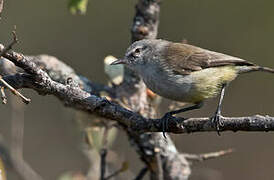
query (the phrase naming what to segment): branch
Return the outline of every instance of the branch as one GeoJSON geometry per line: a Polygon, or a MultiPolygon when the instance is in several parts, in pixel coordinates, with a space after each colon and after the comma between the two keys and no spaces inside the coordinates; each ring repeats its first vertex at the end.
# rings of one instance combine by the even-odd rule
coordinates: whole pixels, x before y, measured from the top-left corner
{"type": "Polygon", "coordinates": [[[106,125],[104,130],[103,137],[103,141],[102,139],[103,143],[102,141],[103,146],[100,152],[101,163],[100,164],[100,180],[105,180],[105,174],[107,166],[106,161],[106,157],[108,152],[107,145],[107,138],[109,130],[109,127],[107,126],[106,125]]]}
{"type": "MultiPolygon", "coordinates": [[[[10,50],[11,50],[13,46],[17,43],[18,43],[18,39],[16,33],[16,32],[14,29],[12,32],[13,38],[13,40],[7,47],[3,48],[3,46],[0,46],[1,51],[0,56],[0,57],[4,55],[2,54],[4,54],[10,50]]],[[[13,28],[16,29],[16,26],[13,28]]],[[[1,3],[0,1],[0,5],[1,7],[1,3]]]]}
{"type": "Polygon", "coordinates": [[[233,149],[227,149],[229,150],[224,150],[215,152],[200,154],[189,154],[185,153],[181,154],[188,160],[193,161],[201,161],[199,162],[203,161],[216,158],[226,155],[227,155],[233,152],[233,149]]]}
{"type": "MultiPolygon", "coordinates": [[[[223,117],[221,118],[221,122],[222,126],[220,127],[220,131],[234,131],[232,132],[241,131],[262,131],[266,132],[270,131],[274,131],[274,117],[257,115],[253,115],[255,116],[239,117],[223,117]]],[[[170,124],[169,125],[170,128],[174,128],[171,130],[175,133],[186,133],[201,132],[216,131],[216,129],[214,123],[212,123],[211,118],[192,118],[184,119],[182,118],[175,126],[170,124]]]]}
{"type": "Polygon", "coordinates": [[[117,170],[105,178],[105,180],[108,180],[114,178],[114,177],[119,175],[121,173],[127,170],[128,168],[128,163],[127,162],[123,162],[121,167],[119,167],[121,168],[117,170]]]}
{"type": "Polygon", "coordinates": [[[0,0],[0,20],[1,18],[1,17],[3,9],[4,4],[4,0],[0,0]]]}
{"type": "Polygon", "coordinates": [[[4,87],[2,87],[0,88],[1,94],[2,103],[5,104],[7,103],[7,99],[4,89],[4,87]]]}
{"type": "Polygon", "coordinates": [[[111,97],[115,97],[115,92],[113,88],[106,85],[92,82],[87,78],[77,74],[74,70],[74,69],[55,57],[47,55],[41,55],[37,56],[27,56],[27,58],[34,62],[39,66],[46,72],[49,74],[52,80],[66,85],[68,78],[71,78],[75,83],[79,85],[80,88],[87,92],[91,92],[96,95],[99,95],[100,92],[104,91],[108,93],[111,97]]]}
{"type": "Polygon", "coordinates": [[[149,168],[146,167],[142,168],[140,172],[138,174],[134,180],[142,180],[146,174],[148,170],[148,169],[149,168]]]}
{"type": "Polygon", "coordinates": [[[132,42],[144,39],[154,39],[157,37],[159,21],[160,1],[161,0],[139,0],[138,4],[136,6],[136,12],[131,30],[132,38],[132,42]]]}
{"type": "MultiPolygon", "coordinates": [[[[179,157],[179,154],[175,146],[169,136],[165,141],[162,137],[162,133],[153,133],[137,134],[130,128],[128,132],[131,142],[134,142],[135,148],[143,162],[145,163],[150,173],[150,180],[157,180],[161,178],[169,180],[170,179],[187,180],[191,172],[189,164],[184,157],[179,157]]],[[[138,75],[126,67],[125,72],[124,80],[121,87],[126,93],[122,94],[122,97],[124,97],[128,100],[130,109],[134,112],[138,112],[147,118],[155,118],[157,109],[160,104],[156,96],[152,97],[149,96],[147,89],[145,85],[138,75]]],[[[136,6],[136,12],[131,30],[132,36],[132,42],[143,39],[155,39],[157,36],[159,22],[160,8],[160,0],[139,0],[136,6]]],[[[133,127],[135,123],[131,124],[129,127],[133,127]]],[[[146,121],[148,120],[141,117],[141,119],[146,121]]]]}
{"type": "Polygon", "coordinates": [[[107,150],[108,149],[105,148],[101,149],[100,154],[101,160],[100,164],[101,162],[100,166],[101,170],[100,168],[100,180],[105,180],[106,163],[107,150]]]}
{"type": "MultiPolygon", "coordinates": [[[[1,75],[0,76],[0,81],[4,87],[8,88],[13,94],[21,98],[22,101],[26,104],[28,104],[30,101],[31,100],[25,97],[19,92],[10,85],[3,79],[1,75]]],[[[2,45],[0,45],[0,57],[7,53],[8,51],[12,49],[13,45],[15,45],[18,41],[15,30],[13,31],[12,32],[13,36],[13,40],[8,46],[4,48],[4,46],[2,45]]],[[[1,91],[2,99],[3,104],[6,104],[7,100],[7,98],[6,98],[4,90],[1,87],[1,91]]],[[[0,5],[1,7],[1,3],[0,1],[0,5]]],[[[15,28],[16,30],[16,27],[15,28]]]]}
{"type": "MultiPolygon", "coordinates": [[[[15,89],[4,80],[0,74],[0,81],[3,85],[4,86],[10,90],[13,94],[21,98],[22,101],[26,104],[28,104],[31,100],[28,98],[27,98],[18,91],[15,89]]],[[[3,104],[6,104],[7,100],[6,96],[5,95],[4,91],[1,87],[2,100],[3,104]]]]}
{"type": "MultiPolygon", "coordinates": [[[[42,70],[33,62],[24,56],[13,51],[2,56],[6,57],[30,74],[24,73],[18,73],[14,75],[8,75],[3,77],[3,79],[16,89],[23,88],[30,88],[35,90],[40,94],[51,94],[56,96],[68,106],[91,113],[95,113],[100,116],[114,120],[118,122],[125,127],[129,128],[134,131],[139,133],[150,132],[162,132],[162,121],[166,119],[157,119],[145,118],[139,114],[126,109],[117,104],[89,93],[83,90],[79,87],[75,87],[70,85],[66,85],[53,81],[46,72],[42,70]],[[35,77],[31,76],[32,73],[35,77]]],[[[274,131],[274,117],[255,115],[256,116],[244,117],[225,117],[221,118],[223,126],[220,127],[220,131],[274,131]]],[[[174,117],[169,119],[168,128],[168,132],[177,133],[203,132],[208,131],[216,131],[215,127],[210,118],[186,118],[174,117]]]]}

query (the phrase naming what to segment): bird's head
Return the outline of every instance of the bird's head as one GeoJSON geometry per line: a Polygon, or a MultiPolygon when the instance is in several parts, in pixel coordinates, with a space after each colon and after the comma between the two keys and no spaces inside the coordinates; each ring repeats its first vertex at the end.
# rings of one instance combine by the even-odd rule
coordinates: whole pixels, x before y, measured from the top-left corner
{"type": "Polygon", "coordinates": [[[161,40],[155,40],[145,39],[147,40],[142,40],[134,42],[127,50],[124,57],[115,61],[111,63],[111,65],[124,64],[130,68],[136,71],[140,70],[145,68],[147,64],[158,59],[158,56],[160,56],[161,48],[167,41],[161,40]]]}

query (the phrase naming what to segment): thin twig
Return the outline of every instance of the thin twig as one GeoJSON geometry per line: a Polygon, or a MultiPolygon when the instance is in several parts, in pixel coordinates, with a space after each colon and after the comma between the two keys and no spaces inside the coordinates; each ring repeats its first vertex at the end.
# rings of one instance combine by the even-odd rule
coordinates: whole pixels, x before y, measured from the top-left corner
{"type": "Polygon", "coordinates": [[[110,175],[105,178],[104,180],[108,180],[116,176],[121,173],[121,170],[120,169],[116,171],[110,175]]]}
{"type": "Polygon", "coordinates": [[[7,103],[7,98],[5,94],[4,87],[1,87],[0,91],[1,89],[1,95],[2,103],[5,104],[7,103]]]}
{"type": "Polygon", "coordinates": [[[128,169],[128,163],[127,162],[123,162],[121,168],[116,171],[110,175],[105,178],[104,180],[108,180],[118,175],[128,169]]]}
{"type": "Polygon", "coordinates": [[[0,20],[1,18],[2,12],[3,10],[4,0],[0,0],[0,20]]]}
{"type": "MultiPolygon", "coordinates": [[[[27,98],[20,93],[20,92],[15,89],[5,81],[1,75],[0,76],[0,82],[7,88],[15,95],[21,98],[22,101],[26,104],[30,103],[31,100],[28,98],[27,98]]],[[[2,100],[3,98],[3,94],[1,90],[2,96],[2,100]]],[[[4,100],[3,101],[4,103],[4,100]]]]}
{"type": "Polygon", "coordinates": [[[100,153],[101,161],[101,166],[100,171],[101,169],[100,173],[101,171],[100,176],[100,180],[105,180],[104,176],[105,176],[106,167],[106,163],[107,149],[106,148],[102,148],[100,153]]]}
{"type": "Polygon", "coordinates": [[[108,152],[107,147],[107,140],[109,129],[109,128],[106,124],[104,131],[102,143],[103,143],[103,148],[102,148],[100,153],[101,159],[101,169],[100,180],[105,180],[106,164],[106,157],[108,152]]]}
{"type": "Polygon", "coordinates": [[[148,169],[149,168],[145,167],[142,169],[141,170],[138,174],[136,178],[133,180],[142,180],[146,174],[148,170],[148,169]]]}
{"type": "Polygon", "coordinates": [[[18,43],[18,39],[16,33],[15,29],[16,31],[16,27],[15,25],[13,32],[12,30],[13,39],[11,43],[6,47],[2,50],[1,51],[3,52],[0,53],[0,57],[7,53],[8,51],[12,49],[13,45],[16,45],[14,44],[18,43]]]}
{"type": "Polygon", "coordinates": [[[184,156],[187,160],[194,161],[201,161],[199,162],[203,161],[216,158],[229,154],[235,151],[233,149],[229,149],[227,150],[223,150],[215,152],[206,153],[202,154],[191,154],[183,153],[182,156],[184,156]]]}
{"type": "Polygon", "coordinates": [[[158,176],[157,179],[160,180],[164,180],[164,176],[163,165],[161,157],[160,150],[159,148],[155,148],[155,154],[157,166],[157,172],[158,170],[157,175],[158,176]]]}

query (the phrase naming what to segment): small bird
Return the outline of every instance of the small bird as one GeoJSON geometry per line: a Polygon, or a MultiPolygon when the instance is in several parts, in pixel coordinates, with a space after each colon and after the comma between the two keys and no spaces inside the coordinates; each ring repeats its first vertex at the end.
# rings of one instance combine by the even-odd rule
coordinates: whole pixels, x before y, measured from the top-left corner
{"type": "MultiPolygon", "coordinates": [[[[221,108],[226,86],[240,74],[256,71],[262,71],[272,73],[274,73],[274,69],[259,66],[246,60],[220,53],[197,47],[192,45],[181,43],[176,43],[159,39],[151,40],[147,39],[134,42],[127,50],[124,57],[111,63],[111,65],[124,64],[137,73],[143,80],[147,87],[157,94],[166,98],[177,101],[191,103],[194,105],[184,108],[166,113],[164,119],[168,119],[173,115],[190,110],[202,108],[204,100],[220,94],[220,97],[216,112],[211,120],[215,125],[218,135],[220,130],[221,108]]],[[[163,133],[165,137],[165,128],[167,122],[163,122],[163,133]]]]}

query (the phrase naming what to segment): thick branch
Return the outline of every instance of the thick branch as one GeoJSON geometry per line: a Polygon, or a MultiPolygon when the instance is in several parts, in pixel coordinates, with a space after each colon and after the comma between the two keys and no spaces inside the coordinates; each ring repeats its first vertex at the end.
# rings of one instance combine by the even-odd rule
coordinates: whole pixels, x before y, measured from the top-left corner
{"type": "MultiPolygon", "coordinates": [[[[232,132],[241,131],[274,131],[274,117],[257,115],[253,115],[255,116],[239,117],[223,117],[221,120],[222,126],[220,127],[220,131],[234,131],[232,132]]],[[[190,119],[186,119],[183,121],[181,120],[176,126],[178,131],[176,132],[176,128],[172,129],[174,133],[186,133],[195,132],[216,131],[215,127],[212,123],[211,118],[188,118],[190,119]]],[[[169,126],[173,127],[170,123],[169,126]]]]}
{"type": "MultiPolygon", "coordinates": [[[[134,133],[134,131],[128,131],[131,142],[134,142],[135,147],[141,158],[146,164],[150,173],[150,180],[173,179],[183,180],[188,179],[190,172],[189,164],[183,157],[179,157],[179,154],[175,146],[170,138],[167,138],[166,141],[163,139],[161,133],[156,133],[152,134],[148,133],[144,134],[134,133]]],[[[159,22],[160,8],[160,0],[139,0],[136,6],[136,12],[131,30],[132,36],[132,42],[143,39],[155,39],[157,36],[159,22]]],[[[129,69],[125,68],[125,72],[124,81],[121,88],[128,93],[121,94],[130,102],[129,106],[132,111],[141,113],[146,118],[156,118],[156,111],[159,104],[154,102],[148,96],[146,87],[141,79],[133,72],[129,69]]]]}
{"type": "Polygon", "coordinates": [[[143,39],[154,39],[157,37],[158,29],[159,22],[160,0],[139,0],[138,4],[136,6],[136,13],[133,22],[134,22],[131,29],[132,37],[132,42],[143,39]]]}
{"type": "Polygon", "coordinates": [[[79,85],[79,87],[85,91],[98,95],[99,92],[103,91],[107,92],[110,96],[115,96],[115,92],[114,89],[106,85],[101,84],[92,82],[88,79],[87,78],[77,74],[74,70],[74,69],[55,57],[47,55],[41,55],[37,56],[28,56],[26,57],[35,62],[38,66],[42,67],[43,70],[48,73],[52,80],[66,85],[68,78],[72,78],[75,83],[79,85]]]}

